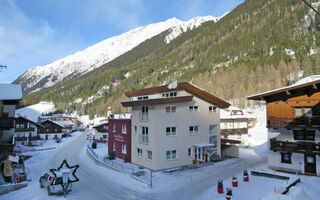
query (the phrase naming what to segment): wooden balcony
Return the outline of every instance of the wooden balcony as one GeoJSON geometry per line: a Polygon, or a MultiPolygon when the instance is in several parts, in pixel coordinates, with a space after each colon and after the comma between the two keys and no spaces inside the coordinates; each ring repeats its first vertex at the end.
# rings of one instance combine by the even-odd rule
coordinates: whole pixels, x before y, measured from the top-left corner
{"type": "Polygon", "coordinates": [[[296,153],[301,153],[305,154],[306,153],[311,154],[315,154],[320,155],[320,143],[311,142],[297,141],[283,141],[277,140],[274,138],[272,139],[270,139],[270,150],[275,151],[287,152],[296,153]]]}
{"type": "Polygon", "coordinates": [[[15,137],[15,141],[25,141],[30,140],[28,141],[35,140],[41,140],[40,136],[33,136],[31,137],[15,137]]]}
{"type": "Polygon", "coordinates": [[[289,129],[296,128],[320,128],[320,116],[311,116],[313,117],[308,117],[290,118],[282,118],[270,117],[267,123],[267,128],[276,128],[274,129],[281,128],[285,128],[289,129]]]}
{"type": "Polygon", "coordinates": [[[223,135],[233,135],[242,134],[246,134],[248,133],[248,129],[246,128],[243,128],[239,129],[220,129],[220,134],[223,135]]]}
{"type": "Polygon", "coordinates": [[[35,130],[35,128],[17,128],[16,127],[15,132],[34,132],[35,130]]]}
{"type": "Polygon", "coordinates": [[[1,117],[0,120],[0,130],[11,130],[9,129],[13,128],[14,124],[14,118],[12,117],[1,117]]]}
{"type": "Polygon", "coordinates": [[[8,143],[0,143],[0,155],[9,155],[13,153],[14,144],[8,143]]]}

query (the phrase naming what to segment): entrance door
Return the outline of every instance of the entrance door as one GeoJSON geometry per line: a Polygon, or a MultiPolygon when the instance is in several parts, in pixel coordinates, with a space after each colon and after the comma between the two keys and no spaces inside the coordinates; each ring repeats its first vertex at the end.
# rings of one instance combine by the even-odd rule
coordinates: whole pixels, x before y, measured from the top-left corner
{"type": "Polygon", "coordinates": [[[45,135],[45,139],[48,140],[48,135],[45,135]]]}
{"type": "Polygon", "coordinates": [[[314,155],[306,155],[305,153],[305,173],[317,174],[316,173],[316,156],[314,155]]]}

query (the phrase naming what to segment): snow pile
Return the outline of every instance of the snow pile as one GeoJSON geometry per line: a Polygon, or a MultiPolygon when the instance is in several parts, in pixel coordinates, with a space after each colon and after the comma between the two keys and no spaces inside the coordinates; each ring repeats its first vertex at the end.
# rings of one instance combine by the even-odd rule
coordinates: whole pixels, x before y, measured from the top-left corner
{"type": "Polygon", "coordinates": [[[53,102],[48,102],[42,101],[37,104],[36,104],[19,109],[18,108],[15,112],[15,117],[17,117],[21,116],[26,118],[32,121],[37,122],[39,117],[44,114],[44,115],[54,111],[56,110],[54,106],[53,102]]]}
{"type": "MultiPolygon", "coordinates": [[[[66,78],[86,73],[101,66],[102,65],[111,61],[117,57],[129,51],[143,42],[159,34],[168,29],[172,29],[171,35],[169,37],[171,41],[173,39],[183,32],[189,29],[200,26],[204,22],[210,20],[216,21],[221,18],[209,16],[204,17],[197,17],[185,22],[182,21],[175,18],[168,19],[167,21],[151,24],[139,27],[117,36],[109,38],[74,54],[58,60],[44,66],[38,66],[28,69],[23,75],[19,77],[18,82],[25,82],[25,90],[37,85],[33,90],[33,92],[39,90],[40,87],[48,87],[60,82],[66,78]],[[41,81],[45,84],[42,86],[37,84],[41,81]]],[[[165,40],[168,42],[169,39],[165,40]]]]}
{"type": "Polygon", "coordinates": [[[0,100],[18,100],[22,99],[22,92],[21,85],[15,84],[0,84],[0,100]]]}

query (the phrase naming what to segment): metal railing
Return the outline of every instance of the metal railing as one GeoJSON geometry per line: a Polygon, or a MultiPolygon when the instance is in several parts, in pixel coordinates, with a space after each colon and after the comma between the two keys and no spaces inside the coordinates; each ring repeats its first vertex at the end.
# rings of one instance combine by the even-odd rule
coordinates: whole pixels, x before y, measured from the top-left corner
{"type": "MultiPolygon", "coordinates": [[[[87,145],[87,149],[91,154],[93,156],[95,160],[102,163],[108,167],[122,173],[130,175],[132,178],[150,186],[151,186],[151,178],[152,172],[148,169],[142,168],[137,166],[133,167],[129,166],[128,167],[129,163],[124,163],[124,161],[118,160],[109,160],[109,157],[107,156],[103,156],[99,155],[96,153],[94,151],[90,146],[91,145],[87,145]]],[[[134,164],[129,164],[132,165],[134,164]]]]}

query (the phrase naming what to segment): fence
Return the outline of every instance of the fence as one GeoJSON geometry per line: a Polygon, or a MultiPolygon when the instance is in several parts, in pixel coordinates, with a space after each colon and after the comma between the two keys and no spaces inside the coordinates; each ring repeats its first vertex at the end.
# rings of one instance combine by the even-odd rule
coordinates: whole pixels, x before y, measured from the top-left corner
{"type": "Polygon", "coordinates": [[[152,174],[151,170],[147,169],[134,165],[130,163],[124,163],[124,161],[118,159],[114,160],[109,160],[107,156],[102,156],[95,153],[93,149],[88,145],[87,146],[87,151],[93,156],[96,161],[102,163],[103,165],[108,167],[119,172],[130,175],[130,176],[136,180],[148,185],[148,186],[152,187],[152,174]]]}

